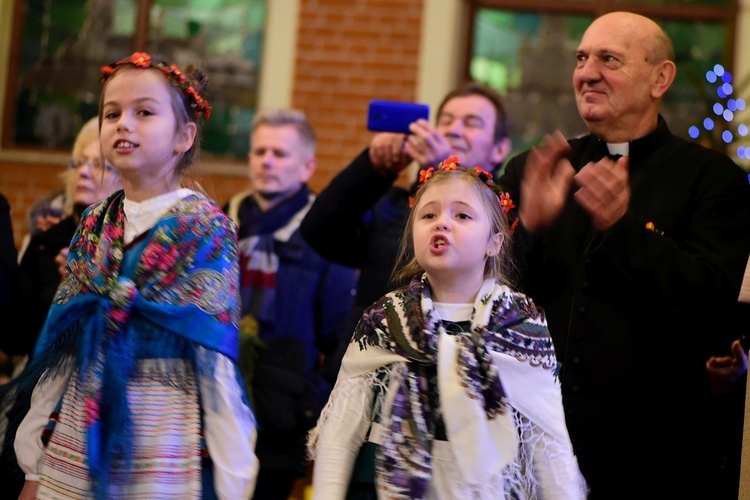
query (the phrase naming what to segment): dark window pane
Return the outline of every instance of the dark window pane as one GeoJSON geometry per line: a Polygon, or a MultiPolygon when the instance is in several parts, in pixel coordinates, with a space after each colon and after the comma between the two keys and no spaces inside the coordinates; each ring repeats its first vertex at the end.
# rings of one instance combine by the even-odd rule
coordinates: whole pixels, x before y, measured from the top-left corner
{"type": "Polygon", "coordinates": [[[17,41],[20,56],[15,81],[11,82],[11,88],[15,88],[15,93],[7,99],[15,111],[13,141],[16,145],[29,146],[68,147],[83,121],[96,113],[95,95],[86,96],[93,86],[94,74],[86,57],[86,43],[92,33],[91,26],[86,23],[88,16],[85,0],[54,1],[32,0],[27,2],[22,27],[23,38],[17,41]]]}

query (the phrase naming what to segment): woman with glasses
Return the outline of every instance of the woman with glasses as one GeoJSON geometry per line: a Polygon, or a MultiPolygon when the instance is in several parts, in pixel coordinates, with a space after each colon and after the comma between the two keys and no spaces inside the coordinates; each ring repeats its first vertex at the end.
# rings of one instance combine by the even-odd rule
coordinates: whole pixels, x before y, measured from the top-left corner
{"type": "Polygon", "coordinates": [[[83,210],[92,204],[105,198],[117,190],[121,189],[120,176],[114,167],[105,164],[100,151],[98,117],[89,120],[81,129],[74,143],[68,170],[61,175],[64,181],[65,200],[61,220],[47,229],[33,236],[20,262],[21,280],[19,290],[25,304],[21,304],[26,317],[23,335],[13,335],[16,346],[6,346],[4,340],[0,345],[1,350],[11,349],[13,354],[29,354],[40,331],[57,288],[62,278],[61,273],[64,266],[60,266],[56,260],[61,260],[64,265],[68,245],[73,236],[83,210]]]}
{"type": "MultiPolygon", "coordinates": [[[[20,270],[16,296],[13,301],[14,314],[21,320],[16,322],[17,327],[0,336],[0,350],[19,359],[15,368],[15,374],[20,372],[32,350],[43,325],[56,290],[63,276],[68,246],[75,232],[82,213],[89,205],[104,199],[114,192],[122,188],[119,174],[115,168],[105,162],[100,152],[98,117],[93,117],[81,128],[74,143],[68,168],[62,175],[64,183],[64,199],[62,213],[58,222],[32,236],[20,262],[20,270]]],[[[14,429],[3,436],[0,460],[0,484],[8,485],[13,489],[12,498],[17,497],[23,487],[24,475],[16,464],[12,440],[16,433],[14,429]]],[[[9,420],[13,421],[13,416],[27,413],[29,402],[28,395],[20,395],[8,414],[9,420]]]]}
{"type": "MultiPolygon", "coordinates": [[[[82,210],[91,204],[104,198],[116,189],[120,189],[118,176],[113,176],[115,169],[111,166],[105,166],[99,152],[98,136],[98,120],[96,117],[89,120],[80,130],[75,140],[67,170],[60,175],[63,182],[63,188],[38,201],[29,209],[28,218],[29,231],[22,242],[18,257],[21,261],[33,237],[49,229],[67,217],[73,215],[76,225],[82,210]],[[102,171],[108,175],[101,176],[102,171]],[[116,183],[113,190],[112,182],[116,183]]],[[[72,238],[72,231],[66,240],[72,238]]]]}

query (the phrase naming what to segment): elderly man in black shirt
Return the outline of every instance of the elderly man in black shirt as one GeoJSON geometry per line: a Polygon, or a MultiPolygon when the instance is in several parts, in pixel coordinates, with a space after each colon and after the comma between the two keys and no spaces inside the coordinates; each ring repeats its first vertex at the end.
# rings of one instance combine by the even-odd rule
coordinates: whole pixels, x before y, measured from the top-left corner
{"type": "Polygon", "coordinates": [[[510,160],[500,181],[518,205],[520,224],[516,233],[525,291],[544,308],[561,367],[560,375],[567,424],[579,463],[591,489],[591,499],[644,498],[712,498],[709,416],[712,408],[705,365],[710,355],[726,349],[738,333],[724,326],[736,302],[750,247],[750,189],[746,175],[728,156],[674,136],[659,111],[662,98],[674,80],[676,70],[671,40],[655,22],[634,13],[613,12],[596,19],[584,34],[577,51],[573,82],[579,113],[592,133],[567,141],[558,133],[548,136],[541,146],[510,160]]]}

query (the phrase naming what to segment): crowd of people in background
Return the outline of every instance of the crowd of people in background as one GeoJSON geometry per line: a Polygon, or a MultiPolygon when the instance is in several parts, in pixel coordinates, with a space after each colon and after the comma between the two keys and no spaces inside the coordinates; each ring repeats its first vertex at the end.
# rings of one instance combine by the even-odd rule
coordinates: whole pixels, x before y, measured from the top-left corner
{"type": "Polygon", "coordinates": [[[580,39],[572,73],[572,91],[588,134],[570,139],[551,129],[533,148],[513,156],[504,97],[484,83],[466,82],[445,95],[432,124],[423,118],[411,124],[408,133],[376,133],[367,147],[318,194],[307,186],[317,167],[315,131],[303,112],[287,109],[260,109],[252,124],[248,165],[249,190],[240,190],[221,206],[190,178],[189,167],[200,158],[201,131],[212,110],[205,93],[210,78],[197,66],[180,67],[141,51],[103,67],[99,115],[80,128],[61,189],[35,207],[27,240],[15,246],[7,197],[0,195],[0,311],[26,316],[22,329],[0,338],[0,433],[0,480],[16,498],[203,498],[287,500],[299,480],[309,478],[314,499],[427,498],[701,498],[734,499],[738,496],[747,367],[750,290],[750,186],[746,172],[724,154],[672,134],[660,108],[677,72],[672,42],[657,22],[635,13],[612,12],[594,19],[580,39]]]}

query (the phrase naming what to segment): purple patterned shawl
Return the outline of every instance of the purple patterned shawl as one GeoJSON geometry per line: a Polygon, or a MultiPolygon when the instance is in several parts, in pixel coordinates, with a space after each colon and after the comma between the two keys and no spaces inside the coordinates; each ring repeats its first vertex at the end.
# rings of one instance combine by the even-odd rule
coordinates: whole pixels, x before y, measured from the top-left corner
{"type": "MultiPolygon", "coordinates": [[[[423,395],[426,384],[412,367],[416,364],[437,364],[438,333],[441,328],[434,309],[423,310],[423,304],[432,305],[429,283],[424,276],[414,280],[406,287],[388,294],[365,311],[353,337],[362,350],[374,345],[409,359],[407,369],[397,388],[388,427],[376,458],[376,470],[380,483],[388,488],[390,496],[415,499],[424,499],[431,474],[431,447],[434,412],[423,395]]],[[[556,369],[556,359],[552,342],[542,315],[542,311],[523,295],[502,292],[503,287],[497,287],[476,301],[469,334],[457,336],[459,377],[472,398],[482,401],[488,420],[505,412],[507,401],[500,377],[491,361],[489,351],[501,352],[533,365],[549,369],[556,369]],[[480,318],[490,318],[485,323],[480,318]]]]}

